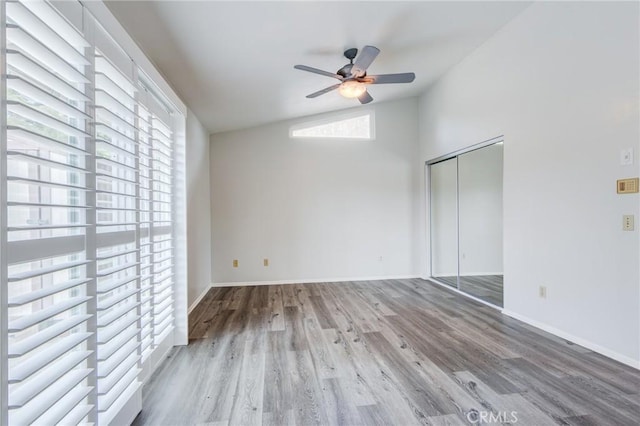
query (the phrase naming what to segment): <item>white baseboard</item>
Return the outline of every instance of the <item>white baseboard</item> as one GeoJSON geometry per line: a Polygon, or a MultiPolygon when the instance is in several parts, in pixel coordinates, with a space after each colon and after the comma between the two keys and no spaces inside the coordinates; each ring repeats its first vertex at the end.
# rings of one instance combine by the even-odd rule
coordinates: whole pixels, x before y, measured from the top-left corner
{"type": "Polygon", "coordinates": [[[203,291],[197,298],[189,307],[187,313],[188,316],[192,311],[201,301],[202,300],[213,285],[208,285],[203,291]]]}
{"type": "Polygon", "coordinates": [[[259,281],[224,282],[213,282],[210,287],[248,286],[274,285],[297,284],[315,283],[336,282],[368,281],[399,279],[409,279],[420,278],[416,275],[407,275],[405,276],[385,276],[363,277],[324,278],[307,279],[285,280],[259,281]]]}
{"type": "Polygon", "coordinates": [[[549,325],[532,319],[514,312],[506,310],[502,310],[503,314],[523,322],[527,324],[579,345],[605,356],[629,366],[640,370],[640,361],[619,353],[582,338],[573,335],[549,325]]]}

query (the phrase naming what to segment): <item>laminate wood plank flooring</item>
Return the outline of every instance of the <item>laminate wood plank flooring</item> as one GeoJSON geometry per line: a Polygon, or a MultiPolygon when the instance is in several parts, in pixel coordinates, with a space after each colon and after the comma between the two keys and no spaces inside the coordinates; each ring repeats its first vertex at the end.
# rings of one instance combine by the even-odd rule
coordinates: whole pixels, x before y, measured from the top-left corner
{"type": "MultiPolygon", "coordinates": [[[[481,275],[477,276],[460,276],[460,290],[466,293],[500,307],[503,307],[503,275],[481,275]]],[[[444,276],[442,277],[434,277],[439,281],[452,287],[457,288],[457,278],[450,276],[444,276]]]]}
{"type": "Polygon", "coordinates": [[[506,316],[497,311],[423,279],[325,283],[211,289],[190,315],[190,345],[173,349],[143,389],[143,408],[133,425],[175,426],[184,425],[452,425],[498,423],[528,426],[569,425],[637,426],[640,422],[640,372],[506,316]]]}

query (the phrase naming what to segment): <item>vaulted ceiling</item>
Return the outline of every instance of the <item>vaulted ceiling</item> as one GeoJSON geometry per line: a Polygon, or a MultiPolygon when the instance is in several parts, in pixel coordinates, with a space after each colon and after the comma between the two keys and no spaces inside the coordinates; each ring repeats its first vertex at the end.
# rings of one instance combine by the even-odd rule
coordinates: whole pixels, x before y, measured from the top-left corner
{"type": "Polygon", "coordinates": [[[306,99],[306,95],[335,83],[333,79],[292,69],[294,64],[303,64],[334,72],[348,62],[342,55],[345,48],[375,45],[382,51],[368,71],[373,74],[415,71],[416,79],[412,84],[374,86],[369,91],[376,101],[416,96],[528,6],[530,2],[412,2],[390,1],[382,2],[234,1],[111,1],[106,4],[199,119],[212,133],[248,127],[275,121],[356,106],[357,100],[342,98],[336,91],[314,99],[306,99]]]}

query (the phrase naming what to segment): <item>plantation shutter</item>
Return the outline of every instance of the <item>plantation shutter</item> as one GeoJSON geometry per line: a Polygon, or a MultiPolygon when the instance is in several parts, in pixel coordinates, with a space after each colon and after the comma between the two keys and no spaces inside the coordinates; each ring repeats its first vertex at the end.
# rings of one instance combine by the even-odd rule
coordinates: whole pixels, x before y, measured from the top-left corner
{"type": "Polygon", "coordinates": [[[95,65],[95,148],[96,227],[97,315],[98,406],[99,419],[111,419],[122,405],[139,389],[140,353],[139,323],[140,319],[140,267],[139,256],[140,248],[138,239],[140,224],[138,194],[138,160],[136,102],[136,85],[131,76],[119,69],[117,63],[128,62],[126,57],[122,61],[117,47],[113,47],[107,35],[98,29],[96,36],[95,65]]]}
{"type": "Polygon", "coordinates": [[[91,296],[88,288],[94,278],[88,275],[92,260],[86,249],[87,222],[87,195],[91,169],[87,148],[91,140],[88,127],[91,117],[88,108],[88,42],[45,2],[6,2],[6,168],[7,268],[8,340],[8,424],[73,424],[81,422],[92,409],[88,396],[92,390],[89,377],[94,371],[90,358],[94,351],[89,342],[95,332],[89,328],[91,296]]]}
{"type": "MultiPolygon", "coordinates": [[[[175,223],[176,123],[183,123],[154,81],[141,73],[139,67],[81,3],[72,1],[62,2],[59,7],[45,1],[28,0],[0,2],[6,12],[2,36],[3,97],[2,136],[6,136],[6,149],[0,150],[0,242],[1,314],[2,335],[1,354],[0,422],[13,425],[94,424],[118,424],[130,422],[141,407],[141,385],[173,344],[176,325],[176,260],[177,256],[175,223]]],[[[180,176],[185,165],[177,165],[180,176]]]]}
{"type": "Polygon", "coordinates": [[[167,334],[173,330],[173,287],[174,271],[172,203],[172,179],[173,175],[171,117],[151,96],[153,108],[151,131],[151,157],[152,167],[151,171],[152,195],[152,257],[153,291],[154,344],[160,344],[167,334]]]}

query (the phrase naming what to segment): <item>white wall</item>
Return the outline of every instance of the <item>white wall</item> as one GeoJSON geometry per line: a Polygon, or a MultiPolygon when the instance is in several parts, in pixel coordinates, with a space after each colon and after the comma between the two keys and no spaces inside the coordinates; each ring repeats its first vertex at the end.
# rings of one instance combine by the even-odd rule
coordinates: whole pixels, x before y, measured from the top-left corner
{"type": "Polygon", "coordinates": [[[188,109],[186,124],[186,163],[187,195],[187,230],[188,252],[188,305],[191,306],[196,299],[211,285],[211,216],[210,193],[209,156],[209,133],[202,125],[192,111],[188,109]]]}
{"type": "MultiPolygon", "coordinates": [[[[211,157],[212,242],[213,278],[215,283],[230,282],[313,280],[398,276],[416,276],[418,263],[415,230],[419,217],[419,194],[422,169],[415,161],[417,150],[417,98],[373,105],[361,108],[375,110],[376,139],[371,141],[307,140],[289,138],[289,127],[302,120],[281,122],[245,130],[212,135],[211,157]],[[239,268],[232,268],[233,259],[239,259],[239,268]],[[263,266],[263,258],[269,258],[269,267],[263,266]]],[[[314,116],[307,119],[316,120],[325,116],[314,116]]]]}
{"type": "MultiPolygon", "coordinates": [[[[616,195],[615,179],[639,175],[638,154],[640,148],[638,94],[639,56],[638,3],[586,2],[535,3],[454,68],[420,99],[421,162],[493,137],[504,134],[504,223],[505,311],[636,366],[640,366],[640,256],[638,231],[622,232],[622,214],[639,213],[639,195],[616,195]],[[635,164],[622,167],[619,162],[620,149],[634,147],[635,164]],[[547,299],[537,296],[540,284],[547,287],[547,299]]],[[[429,274],[425,262],[422,273],[429,274]]]]}

